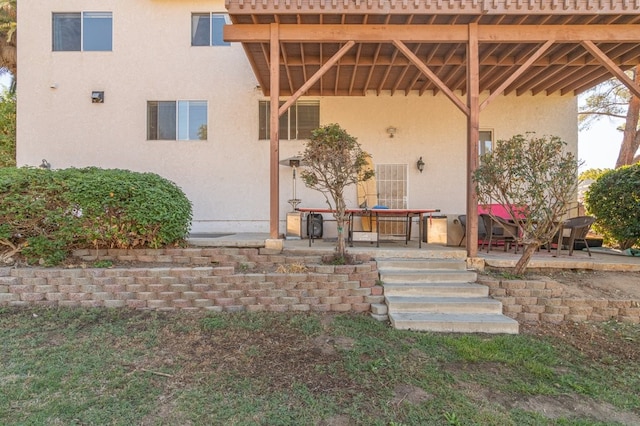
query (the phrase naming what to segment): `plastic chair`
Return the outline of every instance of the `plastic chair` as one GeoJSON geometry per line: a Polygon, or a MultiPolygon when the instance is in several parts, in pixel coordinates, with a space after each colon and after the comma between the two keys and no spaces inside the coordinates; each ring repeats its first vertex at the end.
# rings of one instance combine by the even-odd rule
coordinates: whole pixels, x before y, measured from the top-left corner
{"type": "MultiPolygon", "coordinates": [[[[517,238],[518,234],[518,226],[503,219],[498,217],[493,217],[487,214],[480,214],[479,216],[484,224],[488,238],[487,252],[489,252],[493,241],[502,241],[504,245],[504,251],[510,248],[511,244],[515,242],[515,254],[518,250],[517,238]]],[[[484,246],[485,241],[483,239],[483,244],[481,250],[484,246]]]]}

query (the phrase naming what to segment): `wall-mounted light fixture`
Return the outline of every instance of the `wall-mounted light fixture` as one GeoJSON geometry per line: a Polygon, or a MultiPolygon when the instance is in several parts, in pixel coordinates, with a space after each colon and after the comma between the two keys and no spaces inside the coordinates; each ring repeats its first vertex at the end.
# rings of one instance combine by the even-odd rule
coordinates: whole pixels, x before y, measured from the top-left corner
{"type": "Polygon", "coordinates": [[[92,103],[104,103],[104,91],[92,91],[91,95],[91,99],[92,103]]]}
{"type": "Polygon", "coordinates": [[[389,135],[390,138],[393,138],[397,131],[397,128],[392,126],[391,126],[387,128],[386,131],[389,135]]]}
{"type": "Polygon", "coordinates": [[[422,156],[421,156],[417,162],[416,164],[418,169],[420,172],[421,174],[423,171],[425,166],[425,162],[423,161],[422,156]]]}
{"type": "Polygon", "coordinates": [[[39,168],[46,169],[48,170],[51,169],[51,166],[49,162],[45,159],[43,159],[41,165],[40,163],[39,168]]]}

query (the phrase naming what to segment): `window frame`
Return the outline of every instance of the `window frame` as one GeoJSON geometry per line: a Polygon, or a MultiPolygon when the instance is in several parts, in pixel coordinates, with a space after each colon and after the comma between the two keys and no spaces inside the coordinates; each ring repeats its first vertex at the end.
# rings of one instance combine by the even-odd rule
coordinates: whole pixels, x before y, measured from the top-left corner
{"type": "Polygon", "coordinates": [[[222,35],[222,28],[226,25],[231,25],[231,22],[228,13],[218,12],[191,12],[191,47],[203,47],[226,46],[230,46],[232,42],[226,42],[221,39],[222,35]],[[194,44],[195,35],[194,26],[194,16],[208,15],[208,28],[209,32],[207,44],[194,44]],[[214,18],[222,18],[223,23],[222,27],[214,26],[214,18]],[[219,37],[221,41],[217,41],[219,37]]]}
{"type": "Polygon", "coordinates": [[[52,12],[52,33],[52,43],[51,47],[53,52],[113,52],[113,11],[80,11],[78,12],[52,12]],[[108,49],[87,49],[85,44],[89,44],[86,39],[87,35],[87,31],[85,30],[86,23],[85,21],[92,19],[103,19],[97,16],[91,17],[90,14],[99,15],[109,15],[110,23],[108,49]],[[56,43],[56,16],[61,16],[63,15],[78,15],[79,25],[79,49],[71,48],[73,49],[62,48],[63,46],[57,46],[59,44],[63,42],[56,43]]]}
{"type": "Polygon", "coordinates": [[[478,137],[479,137],[478,142],[478,161],[480,164],[482,156],[492,151],[495,145],[495,132],[491,129],[480,129],[478,137]],[[490,134],[490,140],[483,139],[481,134],[490,134]],[[489,143],[487,146],[487,141],[489,143]]]}
{"type": "MultiPolygon", "coordinates": [[[[308,99],[298,99],[279,119],[279,140],[308,140],[310,136],[310,131],[320,126],[320,100],[308,99]],[[317,121],[316,125],[309,129],[301,128],[299,124],[300,120],[300,107],[314,107],[317,121]],[[300,133],[309,130],[308,138],[304,133],[301,136],[300,133]],[[292,129],[292,117],[295,122],[292,129]]],[[[260,100],[258,111],[259,115],[258,132],[258,140],[270,140],[270,100],[260,100]]],[[[280,106],[284,105],[284,101],[279,101],[280,106]]]]}
{"type": "MultiPolygon", "coordinates": [[[[147,137],[147,141],[174,141],[205,142],[209,140],[208,135],[209,109],[207,100],[195,100],[191,99],[187,100],[180,99],[178,100],[147,100],[147,121],[146,125],[147,137]],[[191,109],[203,106],[198,104],[204,104],[205,109],[205,114],[204,123],[197,128],[200,133],[203,124],[204,126],[205,138],[201,137],[191,138],[190,122],[193,118],[191,109]],[[173,123],[161,123],[161,104],[168,108],[173,103],[174,119],[173,123]],[[161,128],[161,124],[164,125],[168,124],[170,129],[173,133],[173,138],[160,138],[161,128]],[[186,138],[182,136],[185,126],[183,125],[186,121],[186,138]],[[181,115],[185,110],[186,105],[186,117],[181,115]],[[152,120],[155,125],[155,131],[152,125],[152,120]],[[156,109],[152,111],[154,104],[156,109]],[[152,112],[156,113],[153,116],[152,112]]],[[[165,116],[162,120],[168,120],[165,116]]],[[[198,112],[194,110],[194,115],[198,112]]]]}

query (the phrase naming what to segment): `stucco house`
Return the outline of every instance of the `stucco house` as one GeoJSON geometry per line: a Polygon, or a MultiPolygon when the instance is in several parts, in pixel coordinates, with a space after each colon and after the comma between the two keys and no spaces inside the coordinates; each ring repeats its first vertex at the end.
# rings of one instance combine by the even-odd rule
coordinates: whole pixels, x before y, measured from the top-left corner
{"type": "MultiPolygon", "coordinates": [[[[477,225],[474,196],[469,177],[482,150],[491,149],[492,142],[529,131],[560,136],[577,152],[577,95],[596,84],[640,62],[640,1],[624,0],[226,0],[20,0],[18,16],[20,83],[18,98],[17,164],[38,166],[44,158],[55,168],[94,166],[155,172],[179,184],[194,204],[193,232],[269,232],[274,239],[283,233],[293,187],[293,170],[285,161],[299,153],[310,130],[320,124],[339,123],[371,153],[377,173],[377,198],[390,207],[435,208],[448,215],[469,213],[471,235],[477,225]],[[420,158],[425,162],[424,172],[415,166],[420,158]]],[[[324,206],[323,197],[298,182],[296,197],[302,200],[300,206],[324,206]]],[[[348,200],[356,207],[356,188],[352,188],[348,200]]],[[[638,94],[638,87],[627,79],[625,83],[638,94]]]]}

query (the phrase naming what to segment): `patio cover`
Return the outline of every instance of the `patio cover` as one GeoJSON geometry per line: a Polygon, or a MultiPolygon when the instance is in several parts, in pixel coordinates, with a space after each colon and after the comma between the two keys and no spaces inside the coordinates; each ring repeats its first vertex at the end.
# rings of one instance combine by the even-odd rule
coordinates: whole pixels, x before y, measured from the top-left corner
{"type": "Polygon", "coordinates": [[[640,97],[640,88],[623,72],[640,64],[640,0],[225,0],[232,23],[224,29],[224,40],[242,43],[263,93],[271,98],[270,165],[271,174],[270,223],[271,238],[278,238],[279,208],[279,152],[278,119],[301,95],[320,96],[360,96],[385,93],[400,96],[416,93],[422,96],[446,95],[466,117],[468,133],[467,154],[467,249],[469,258],[477,256],[477,199],[471,177],[477,165],[477,147],[480,112],[501,94],[576,95],[614,76],[640,97]],[[279,97],[286,98],[285,104],[279,107],[279,97]]]}

